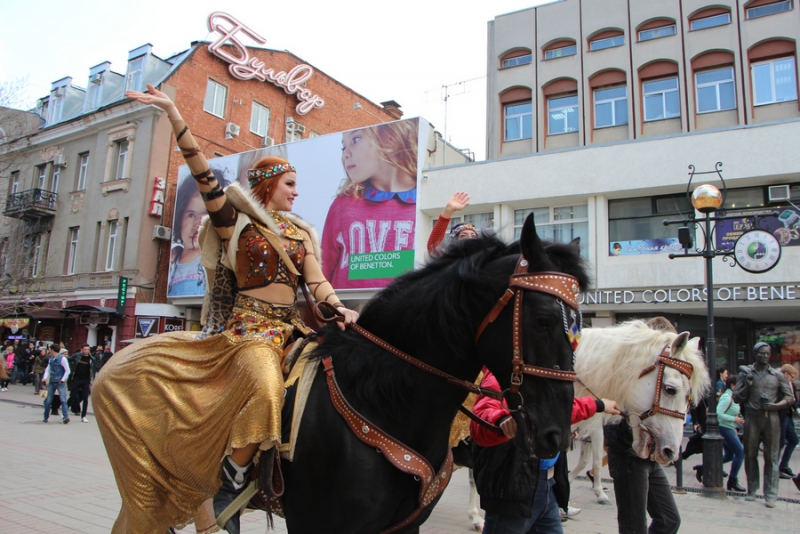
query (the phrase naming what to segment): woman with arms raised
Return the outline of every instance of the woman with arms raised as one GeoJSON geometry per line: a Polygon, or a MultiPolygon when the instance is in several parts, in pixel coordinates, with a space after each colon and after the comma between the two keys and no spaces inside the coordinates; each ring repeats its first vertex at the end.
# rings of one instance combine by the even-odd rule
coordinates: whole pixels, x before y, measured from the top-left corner
{"type": "Polygon", "coordinates": [[[209,215],[201,230],[202,264],[210,273],[203,314],[209,336],[197,336],[187,332],[165,333],[139,342],[117,353],[100,372],[95,388],[95,412],[124,503],[113,533],[160,533],[193,520],[200,505],[212,496],[217,524],[232,533],[239,533],[239,512],[224,518],[219,515],[245,488],[256,452],[279,445],[281,434],[281,410],[284,392],[280,361],[283,349],[291,341],[312,331],[302,323],[295,302],[300,275],[306,280],[317,300],[332,303],[345,317],[345,323],[353,323],[359,314],[343,307],[323,275],[318,260],[320,253],[313,228],[289,213],[298,194],[295,168],[281,158],[264,158],[246,173],[252,190],[250,195],[235,184],[223,191],[174,103],[162,92],[148,84],[149,94],[129,91],[126,96],[144,104],[154,105],[166,111],[183,155],[197,184],[209,215]]]}

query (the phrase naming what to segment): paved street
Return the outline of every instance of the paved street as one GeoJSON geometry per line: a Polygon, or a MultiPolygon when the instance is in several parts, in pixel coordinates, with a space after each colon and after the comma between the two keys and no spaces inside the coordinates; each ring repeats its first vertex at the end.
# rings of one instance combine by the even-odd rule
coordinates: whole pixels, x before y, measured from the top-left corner
{"type": "MultiPolygon", "coordinates": [[[[0,534],[47,534],[109,533],[119,507],[119,496],[91,409],[87,425],[74,416],[69,425],[63,425],[59,418],[51,417],[49,424],[42,424],[41,398],[33,395],[31,386],[12,385],[8,392],[0,392],[0,449],[3,453],[4,467],[0,474],[0,534]]],[[[740,496],[721,501],[704,498],[694,492],[675,496],[683,519],[681,532],[692,534],[725,533],[766,532],[783,533],[800,532],[800,505],[781,500],[775,509],[767,509],[761,499],[748,504],[740,496]]],[[[459,470],[454,475],[451,483],[433,514],[420,531],[430,534],[468,533],[470,524],[466,514],[468,487],[466,470],[459,470]]],[[[572,504],[584,510],[565,524],[565,533],[616,533],[616,506],[596,504],[588,481],[579,479],[572,487],[572,504]]],[[[263,533],[267,531],[264,513],[251,513],[243,518],[243,533],[263,533]]],[[[780,496],[783,500],[800,497],[790,480],[781,480],[780,496]]],[[[698,487],[691,470],[695,456],[684,467],[689,488],[698,487]]],[[[791,466],[796,471],[800,468],[800,451],[791,466]]],[[[286,532],[283,522],[277,520],[275,532],[286,532]]],[[[577,460],[577,450],[569,454],[572,463],[577,460]]],[[[674,480],[674,469],[670,468],[667,475],[674,480]]],[[[194,532],[193,526],[182,532],[194,532]]]]}

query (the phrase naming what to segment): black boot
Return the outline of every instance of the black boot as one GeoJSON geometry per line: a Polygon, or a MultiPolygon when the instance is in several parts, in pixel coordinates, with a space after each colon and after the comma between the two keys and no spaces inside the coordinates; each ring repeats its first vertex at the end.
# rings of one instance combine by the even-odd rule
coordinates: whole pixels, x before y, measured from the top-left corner
{"type": "MultiPolygon", "coordinates": [[[[213,504],[215,517],[219,518],[220,514],[241,494],[246,487],[249,481],[249,474],[252,467],[252,463],[245,468],[243,473],[238,472],[242,469],[238,467],[229,456],[224,458],[221,466],[222,476],[222,484],[213,499],[213,504]]],[[[223,525],[217,525],[223,528],[230,534],[239,534],[240,530],[240,512],[238,511],[223,525]]]]}
{"type": "Polygon", "coordinates": [[[702,483],[702,478],[703,468],[702,464],[693,466],[695,473],[696,478],[699,483],[702,483]]]}
{"type": "Polygon", "coordinates": [[[727,491],[743,492],[747,492],[745,488],[740,486],[736,477],[729,477],[727,484],[727,491]]]}

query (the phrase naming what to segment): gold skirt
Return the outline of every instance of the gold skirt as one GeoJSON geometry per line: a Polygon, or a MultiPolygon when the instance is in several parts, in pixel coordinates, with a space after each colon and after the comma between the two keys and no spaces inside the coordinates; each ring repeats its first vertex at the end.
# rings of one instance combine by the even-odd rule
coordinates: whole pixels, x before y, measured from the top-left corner
{"type": "Polygon", "coordinates": [[[220,461],[234,449],[258,442],[264,450],[280,442],[284,388],[280,364],[283,346],[296,329],[307,333],[295,307],[277,308],[256,299],[238,296],[233,315],[224,332],[198,340],[196,332],[167,333],[142,340],[116,353],[99,373],[93,387],[93,407],[122,498],[122,507],[112,533],[163,533],[171,526],[181,526],[191,522],[198,507],[215,494],[220,484],[220,461]]]}

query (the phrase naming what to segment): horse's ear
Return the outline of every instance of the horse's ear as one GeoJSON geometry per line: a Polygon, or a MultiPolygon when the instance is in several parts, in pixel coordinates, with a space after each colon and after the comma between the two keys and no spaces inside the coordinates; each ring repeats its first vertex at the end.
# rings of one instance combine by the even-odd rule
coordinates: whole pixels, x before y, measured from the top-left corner
{"type": "Polygon", "coordinates": [[[689,332],[685,331],[677,336],[672,343],[670,355],[674,356],[682,351],[686,346],[690,336],[689,332]]]}
{"type": "Polygon", "coordinates": [[[526,219],[523,225],[521,233],[520,242],[521,251],[524,258],[527,259],[529,264],[532,264],[541,258],[545,257],[545,253],[544,246],[536,231],[533,214],[532,212],[526,219]]]}

